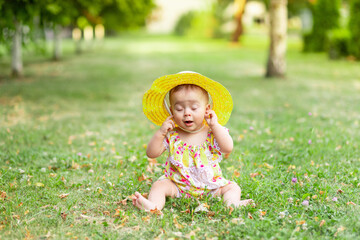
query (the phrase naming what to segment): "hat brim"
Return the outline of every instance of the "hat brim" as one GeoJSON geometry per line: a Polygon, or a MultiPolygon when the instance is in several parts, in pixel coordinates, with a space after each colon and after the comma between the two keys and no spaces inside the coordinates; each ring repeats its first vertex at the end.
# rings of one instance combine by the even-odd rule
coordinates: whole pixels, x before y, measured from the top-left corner
{"type": "Polygon", "coordinates": [[[221,125],[225,125],[229,120],[233,107],[233,100],[228,90],[223,85],[200,74],[196,73],[190,73],[180,73],[164,76],[159,78],[154,81],[150,89],[143,95],[143,111],[147,118],[155,124],[161,126],[168,116],[170,115],[166,109],[164,103],[165,96],[171,89],[179,85],[186,84],[193,84],[201,87],[207,91],[210,95],[212,100],[212,108],[217,115],[218,121],[221,125]]]}

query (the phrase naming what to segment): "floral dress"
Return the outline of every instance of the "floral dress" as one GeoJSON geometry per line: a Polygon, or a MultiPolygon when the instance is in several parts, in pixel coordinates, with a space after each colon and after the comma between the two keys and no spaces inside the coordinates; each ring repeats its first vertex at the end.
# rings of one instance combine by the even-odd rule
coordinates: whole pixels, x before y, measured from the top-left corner
{"type": "Polygon", "coordinates": [[[167,179],[172,180],[178,188],[179,192],[179,197],[182,196],[190,197],[192,196],[197,197],[204,194],[213,193],[221,187],[231,183],[231,182],[223,178],[219,163],[222,159],[223,156],[211,130],[209,130],[207,137],[204,143],[199,146],[189,145],[181,140],[177,131],[174,130],[169,132],[164,140],[164,144],[169,153],[165,166],[164,175],[158,180],[167,179]]]}

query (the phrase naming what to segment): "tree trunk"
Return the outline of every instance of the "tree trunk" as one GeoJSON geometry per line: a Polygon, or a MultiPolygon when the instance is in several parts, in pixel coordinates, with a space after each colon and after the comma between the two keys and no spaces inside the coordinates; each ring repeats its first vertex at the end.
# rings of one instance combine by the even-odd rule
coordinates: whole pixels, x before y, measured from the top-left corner
{"type": "Polygon", "coordinates": [[[234,5],[235,5],[237,9],[235,14],[236,26],[235,30],[232,36],[232,42],[236,43],[240,40],[239,39],[243,32],[242,17],[244,10],[246,2],[246,0],[234,0],[234,5]]]}
{"type": "Polygon", "coordinates": [[[54,45],[53,60],[58,61],[56,60],[60,60],[62,55],[61,48],[61,35],[62,29],[60,25],[55,24],[53,31],[54,31],[54,45]]]}
{"type": "Polygon", "coordinates": [[[286,59],[287,35],[287,0],[271,0],[270,5],[270,42],[269,55],[267,64],[267,68],[266,77],[284,77],[286,72],[286,59]]]}
{"type": "Polygon", "coordinates": [[[22,76],[23,71],[22,54],[22,23],[16,20],[15,21],[15,30],[13,38],[12,49],[12,66],[11,64],[12,72],[12,76],[14,77],[18,77],[22,76]]]}

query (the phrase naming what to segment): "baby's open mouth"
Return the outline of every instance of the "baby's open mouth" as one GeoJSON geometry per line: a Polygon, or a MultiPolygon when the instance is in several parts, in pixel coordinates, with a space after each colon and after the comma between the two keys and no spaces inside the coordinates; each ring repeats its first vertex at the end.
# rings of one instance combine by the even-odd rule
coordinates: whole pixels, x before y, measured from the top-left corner
{"type": "Polygon", "coordinates": [[[187,126],[191,126],[193,122],[194,121],[184,121],[185,125],[187,126]]]}

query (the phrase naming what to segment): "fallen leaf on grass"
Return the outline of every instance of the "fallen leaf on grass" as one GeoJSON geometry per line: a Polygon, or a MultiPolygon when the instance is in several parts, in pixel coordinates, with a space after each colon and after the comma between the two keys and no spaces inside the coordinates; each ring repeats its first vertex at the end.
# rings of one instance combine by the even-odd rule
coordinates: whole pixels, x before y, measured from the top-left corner
{"type": "Polygon", "coordinates": [[[240,177],[241,176],[240,171],[239,173],[236,169],[234,172],[234,176],[236,177],[240,177]]]}
{"type": "Polygon", "coordinates": [[[157,209],[156,207],[155,209],[151,209],[150,212],[150,213],[155,214],[159,216],[162,216],[163,215],[162,211],[157,209]]]}
{"type": "Polygon", "coordinates": [[[338,189],[337,193],[341,194],[345,192],[344,191],[340,189],[338,189]]]}
{"type": "Polygon", "coordinates": [[[64,212],[61,213],[61,218],[65,221],[67,217],[68,214],[67,214],[64,212]]]}
{"type": "Polygon", "coordinates": [[[209,211],[207,215],[209,217],[213,217],[215,214],[215,212],[211,211],[209,211]]]}
{"type": "Polygon", "coordinates": [[[103,211],[103,214],[107,216],[110,216],[110,212],[108,211],[103,211]]]}
{"type": "Polygon", "coordinates": [[[352,205],[356,206],[357,205],[353,202],[349,201],[348,203],[347,201],[347,205],[352,205]]]}
{"type": "Polygon", "coordinates": [[[42,209],[50,207],[52,205],[46,205],[39,207],[42,208],[42,209]]]}
{"type": "Polygon", "coordinates": [[[65,194],[61,194],[58,196],[62,199],[66,198],[69,194],[69,193],[65,194]]]}
{"type": "Polygon", "coordinates": [[[273,166],[267,163],[262,164],[267,168],[269,169],[273,169],[273,166]]]}
{"type": "Polygon", "coordinates": [[[158,161],[157,160],[152,158],[148,158],[149,166],[152,167],[158,165],[160,164],[156,162],[158,161]]]}
{"type": "Polygon", "coordinates": [[[142,217],[142,221],[147,222],[151,221],[150,220],[150,215],[149,215],[145,217],[142,217]]]}
{"type": "Polygon", "coordinates": [[[245,224],[244,220],[241,218],[235,218],[231,220],[231,223],[241,225],[245,224]]]}
{"type": "Polygon", "coordinates": [[[253,219],[253,217],[249,211],[248,213],[248,217],[249,219],[253,219]]]}
{"type": "Polygon", "coordinates": [[[179,216],[175,215],[173,219],[173,222],[175,226],[177,229],[181,229],[185,227],[179,223],[178,224],[177,217],[179,216]]]}
{"type": "Polygon", "coordinates": [[[188,209],[184,210],[186,211],[181,211],[181,213],[190,213],[190,210],[188,209]]]}
{"type": "Polygon", "coordinates": [[[7,196],[6,192],[0,191],[0,199],[3,200],[7,197],[7,196]]]}
{"type": "Polygon", "coordinates": [[[306,221],[304,220],[300,220],[302,221],[296,221],[296,225],[302,225],[306,223],[306,221]]]}
{"type": "Polygon", "coordinates": [[[39,187],[43,187],[46,186],[42,183],[35,183],[35,186],[39,187]]]}
{"type": "Polygon", "coordinates": [[[321,220],[319,226],[321,227],[327,222],[325,220],[321,220]]]}
{"type": "Polygon", "coordinates": [[[334,233],[335,238],[338,234],[339,233],[345,230],[346,228],[342,226],[340,226],[337,230],[335,234],[334,233]]]}
{"type": "Polygon", "coordinates": [[[139,178],[138,176],[138,181],[141,182],[147,179],[148,178],[143,172],[142,174],[139,178]]]}
{"type": "Polygon", "coordinates": [[[229,209],[230,207],[229,215],[231,215],[234,210],[234,208],[230,206],[229,209]]]}
{"type": "Polygon", "coordinates": [[[263,179],[265,177],[262,173],[256,172],[258,173],[251,173],[250,176],[251,178],[255,178],[255,177],[260,175],[263,179]]]}
{"type": "Polygon", "coordinates": [[[263,216],[265,216],[267,212],[265,211],[260,211],[260,215],[263,216]]]}
{"type": "Polygon", "coordinates": [[[199,205],[199,206],[195,208],[194,212],[200,212],[201,211],[208,212],[209,210],[208,211],[209,205],[205,203],[203,203],[199,205]]]}

